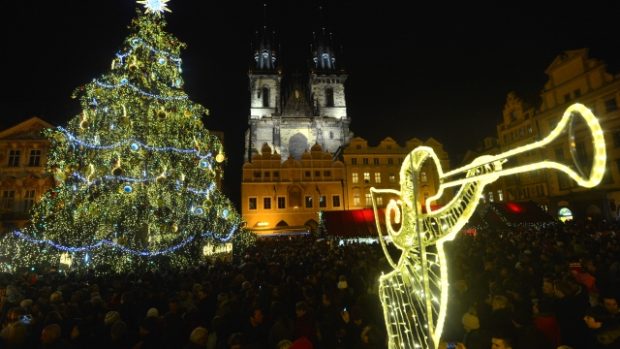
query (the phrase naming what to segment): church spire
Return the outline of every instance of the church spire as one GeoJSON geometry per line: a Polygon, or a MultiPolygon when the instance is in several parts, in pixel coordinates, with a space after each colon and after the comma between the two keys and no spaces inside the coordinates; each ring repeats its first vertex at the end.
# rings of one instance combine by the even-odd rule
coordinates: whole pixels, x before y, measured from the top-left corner
{"type": "Polygon", "coordinates": [[[267,5],[266,2],[263,6],[263,24],[262,29],[257,30],[253,44],[253,62],[251,70],[258,72],[275,72],[277,65],[277,55],[275,39],[275,30],[269,28],[267,24],[267,5]]]}
{"type": "Polygon", "coordinates": [[[319,27],[313,34],[313,42],[311,46],[313,71],[321,73],[331,73],[336,72],[337,68],[336,53],[335,44],[333,38],[333,34],[327,29],[325,11],[323,6],[319,6],[319,27]]]}

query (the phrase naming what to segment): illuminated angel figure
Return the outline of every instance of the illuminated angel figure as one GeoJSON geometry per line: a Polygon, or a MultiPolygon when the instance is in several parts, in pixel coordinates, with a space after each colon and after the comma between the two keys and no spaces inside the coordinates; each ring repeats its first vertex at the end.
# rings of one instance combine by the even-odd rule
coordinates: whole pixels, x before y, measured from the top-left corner
{"type": "Polygon", "coordinates": [[[596,118],[589,109],[580,104],[574,104],[567,109],[555,129],[544,139],[494,156],[486,155],[476,158],[471,164],[443,174],[439,160],[432,148],[422,146],[415,149],[405,158],[400,173],[400,191],[371,189],[374,212],[381,243],[387,258],[394,270],[380,277],[379,291],[389,338],[389,348],[437,348],[441,336],[446,315],[448,295],[448,273],[443,243],[452,240],[473,214],[486,185],[495,181],[501,176],[521,173],[543,169],[555,169],[565,173],[583,187],[591,188],[599,184],[604,174],[606,159],[605,142],[603,132],[596,118]],[[513,156],[559,142],[555,139],[565,131],[569,134],[569,146],[574,162],[571,167],[549,160],[529,164],[518,164],[513,156]],[[432,160],[437,169],[439,181],[438,193],[424,202],[427,211],[423,212],[418,194],[418,187],[420,171],[426,160],[432,160]],[[592,157],[589,175],[584,176],[576,157],[574,130],[582,131],[589,130],[593,145],[587,150],[592,157]],[[385,210],[386,229],[394,244],[402,253],[397,263],[391,259],[383,239],[376,199],[379,194],[398,198],[390,200],[385,210]],[[459,187],[453,198],[441,208],[432,210],[431,203],[442,197],[445,188],[459,187]],[[586,124],[579,127],[572,125],[579,114],[586,124]]]}

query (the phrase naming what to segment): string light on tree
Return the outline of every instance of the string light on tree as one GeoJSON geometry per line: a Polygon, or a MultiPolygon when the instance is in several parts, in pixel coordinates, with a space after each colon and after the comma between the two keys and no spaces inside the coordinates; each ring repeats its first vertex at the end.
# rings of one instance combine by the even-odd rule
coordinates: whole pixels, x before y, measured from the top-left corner
{"type": "Polygon", "coordinates": [[[6,235],[0,245],[0,255],[22,264],[46,263],[57,266],[63,252],[71,253],[73,264],[104,265],[120,270],[134,267],[146,258],[165,258],[168,264],[184,266],[197,260],[205,243],[217,244],[229,242],[241,223],[240,216],[215,184],[222,172],[223,148],[221,142],[204,127],[201,117],[208,109],[189,100],[186,93],[178,88],[182,85],[180,52],[185,45],[166,31],[162,12],[170,12],[167,6],[168,0],[153,1],[141,0],[146,10],[133,20],[124,46],[113,58],[110,70],[75,91],[73,96],[79,99],[83,111],[65,126],[48,132],[51,145],[47,164],[59,185],[44,195],[33,210],[32,225],[21,231],[6,235]]]}

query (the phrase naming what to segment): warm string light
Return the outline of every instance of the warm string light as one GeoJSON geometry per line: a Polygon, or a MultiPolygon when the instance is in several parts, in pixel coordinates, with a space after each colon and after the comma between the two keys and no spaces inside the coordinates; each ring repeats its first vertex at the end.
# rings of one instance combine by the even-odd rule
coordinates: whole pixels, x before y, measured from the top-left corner
{"type": "Polygon", "coordinates": [[[145,149],[150,151],[165,152],[173,152],[189,154],[194,153],[201,159],[208,159],[212,158],[212,153],[208,152],[204,155],[200,155],[201,150],[190,148],[186,149],[167,146],[169,147],[161,147],[151,146],[134,139],[129,139],[111,144],[105,145],[99,145],[87,142],[74,135],[64,128],[62,127],[58,127],[59,131],[64,134],[71,143],[91,149],[102,150],[110,150],[120,148],[130,144],[130,148],[132,151],[136,151],[140,149],[145,149]]]}
{"type": "MultiPolygon", "coordinates": [[[[111,62],[111,71],[76,90],[73,96],[80,99],[83,113],[70,120],[67,127],[47,131],[46,135],[52,140],[46,163],[59,185],[47,192],[33,208],[32,224],[22,232],[4,235],[0,244],[0,255],[14,266],[58,265],[64,252],[64,265],[70,257],[74,268],[104,265],[118,271],[125,270],[141,262],[134,257],[154,257],[166,255],[166,258],[144,261],[152,264],[161,259],[175,266],[186,266],[201,257],[198,244],[218,244],[231,242],[236,236],[242,221],[230,202],[218,189],[214,179],[222,167],[217,164],[224,154],[221,143],[205,129],[200,116],[208,113],[205,108],[190,101],[184,91],[174,88],[182,86],[181,61],[176,54],[185,45],[164,30],[165,21],[151,15],[140,15],[132,21],[130,36],[111,62]]],[[[166,1],[144,1],[148,12],[166,11],[166,1]]],[[[246,245],[252,239],[243,234],[236,241],[246,245]]]]}
{"type": "MultiPolygon", "coordinates": [[[[20,231],[13,231],[12,234],[16,237],[22,240],[33,244],[44,245],[51,247],[64,252],[82,252],[93,251],[100,248],[105,247],[116,249],[129,254],[146,257],[153,257],[172,253],[184,247],[188,244],[194,241],[195,237],[191,236],[177,244],[166,249],[154,251],[147,251],[128,248],[113,241],[105,239],[101,240],[94,244],[82,246],[67,246],[53,242],[54,241],[43,239],[36,239],[26,235],[20,231]]],[[[211,232],[205,232],[199,235],[202,237],[210,237],[221,243],[225,243],[230,241],[235,232],[236,227],[232,227],[226,236],[220,238],[215,234],[211,232]]]]}
{"type": "Polygon", "coordinates": [[[165,96],[154,94],[144,91],[138,87],[129,82],[125,77],[117,84],[104,83],[94,78],[93,82],[98,86],[109,89],[114,89],[119,88],[123,86],[127,86],[133,90],[145,96],[156,99],[161,100],[167,101],[176,100],[188,100],[188,95],[172,96],[165,96]]]}
{"type": "MultiPolygon", "coordinates": [[[[557,125],[548,136],[541,140],[495,156],[485,155],[476,159],[470,164],[443,174],[439,159],[432,148],[421,146],[413,150],[404,160],[400,172],[400,191],[370,188],[376,224],[380,235],[379,239],[389,264],[395,269],[379,278],[379,290],[388,336],[389,349],[404,348],[437,349],[439,344],[446,316],[448,297],[448,274],[444,243],[453,239],[473,214],[479,202],[485,186],[504,176],[546,169],[554,169],[566,174],[582,187],[590,188],[600,184],[605,171],[606,151],[604,135],[597,119],[589,109],[580,104],[574,104],[567,109],[557,125]],[[544,147],[555,141],[577,114],[582,116],[592,137],[593,160],[589,175],[583,176],[564,164],[548,160],[525,165],[512,165],[513,156],[544,147]],[[421,169],[427,160],[432,161],[437,169],[440,184],[437,194],[425,200],[426,213],[422,212],[417,189],[421,169]],[[387,196],[398,196],[398,200],[390,200],[385,210],[385,227],[394,244],[402,253],[397,263],[392,260],[383,239],[376,198],[380,195],[387,196]],[[441,208],[433,210],[431,204],[441,198],[445,188],[460,187],[453,198],[441,208]],[[463,175],[462,179],[449,179],[463,175]]],[[[575,146],[572,138],[571,147],[575,146]]]]}

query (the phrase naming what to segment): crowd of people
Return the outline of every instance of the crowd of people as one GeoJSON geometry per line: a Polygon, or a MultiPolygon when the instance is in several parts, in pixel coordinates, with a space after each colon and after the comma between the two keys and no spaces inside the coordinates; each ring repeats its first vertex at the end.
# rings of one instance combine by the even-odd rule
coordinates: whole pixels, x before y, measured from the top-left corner
{"type": "MultiPolygon", "coordinates": [[[[0,348],[207,348],[212,349],[387,348],[386,333],[378,291],[378,276],[390,270],[379,244],[337,244],[338,240],[297,237],[260,240],[233,261],[214,261],[183,270],[157,270],[119,274],[31,272],[0,275],[0,348]]],[[[468,230],[446,245],[449,266],[450,292],[447,316],[440,348],[479,349],[552,349],[561,348],[588,349],[620,347],[620,315],[617,291],[620,286],[620,240],[614,227],[539,224],[499,230],[488,227],[468,230]]]]}
{"type": "Polygon", "coordinates": [[[620,311],[618,307],[620,283],[620,239],[618,227],[610,224],[583,225],[546,223],[524,225],[501,230],[489,228],[467,230],[470,234],[461,234],[447,246],[451,284],[448,316],[444,337],[447,342],[455,342],[468,349],[493,348],[539,349],[571,348],[577,349],[620,348],[620,311]]]}

